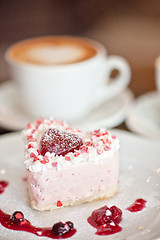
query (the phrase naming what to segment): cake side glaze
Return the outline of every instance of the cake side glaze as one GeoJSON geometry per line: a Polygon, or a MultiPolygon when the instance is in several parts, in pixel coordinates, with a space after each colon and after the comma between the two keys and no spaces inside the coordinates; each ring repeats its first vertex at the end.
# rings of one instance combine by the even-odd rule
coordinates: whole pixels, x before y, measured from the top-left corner
{"type": "Polygon", "coordinates": [[[73,165],[77,165],[82,164],[88,162],[99,162],[106,158],[111,157],[119,148],[119,140],[109,132],[104,129],[100,129],[93,131],[84,133],[79,129],[75,129],[71,127],[66,123],[58,120],[53,120],[52,118],[48,120],[46,119],[39,119],[31,124],[30,122],[22,133],[25,144],[25,162],[26,168],[33,172],[39,172],[44,171],[50,169],[59,170],[63,168],[67,168],[73,165]],[[53,153],[47,152],[44,157],[40,153],[40,146],[39,146],[41,138],[45,131],[50,128],[56,128],[63,131],[71,132],[76,134],[82,138],[83,144],[78,151],[76,150],[67,154],[64,156],[58,156],[53,153]]]}

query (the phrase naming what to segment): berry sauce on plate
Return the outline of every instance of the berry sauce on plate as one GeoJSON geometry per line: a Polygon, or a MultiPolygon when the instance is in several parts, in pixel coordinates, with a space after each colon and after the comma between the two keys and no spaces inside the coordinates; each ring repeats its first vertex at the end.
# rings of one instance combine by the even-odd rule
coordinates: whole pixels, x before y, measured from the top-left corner
{"type": "Polygon", "coordinates": [[[146,203],[147,201],[143,199],[136,199],[135,202],[128,207],[127,210],[131,212],[136,212],[141,211],[146,207],[146,203]]]}
{"type": "Polygon", "coordinates": [[[8,186],[8,182],[6,181],[0,181],[0,194],[2,194],[7,186],[8,186]]]}
{"type": "Polygon", "coordinates": [[[107,206],[103,206],[103,207],[93,211],[90,217],[87,219],[89,224],[96,228],[97,229],[96,234],[101,235],[108,235],[120,232],[122,229],[119,225],[122,219],[122,212],[118,207],[114,206],[113,206],[109,208],[107,206]]]}
{"type": "Polygon", "coordinates": [[[76,230],[73,225],[73,223],[69,221],[65,223],[60,222],[55,224],[54,224],[52,228],[42,228],[33,226],[26,218],[25,220],[23,213],[19,211],[14,212],[12,215],[7,214],[0,210],[0,224],[6,228],[13,230],[29,232],[34,234],[38,236],[43,236],[48,237],[54,239],[59,239],[59,238],[63,239],[68,238],[74,235],[76,231],[76,230]]]}

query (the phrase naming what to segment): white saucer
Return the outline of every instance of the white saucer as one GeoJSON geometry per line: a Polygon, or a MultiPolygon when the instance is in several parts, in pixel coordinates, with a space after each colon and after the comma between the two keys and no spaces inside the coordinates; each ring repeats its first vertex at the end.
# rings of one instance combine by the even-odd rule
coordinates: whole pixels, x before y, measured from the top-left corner
{"type": "Polygon", "coordinates": [[[156,92],[151,92],[144,95],[138,98],[134,103],[130,110],[130,112],[126,121],[126,124],[128,128],[134,132],[144,136],[160,140],[160,95],[159,93],[155,91],[156,92]]]}
{"type": "MultiPolygon", "coordinates": [[[[133,99],[133,94],[130,89],[126,89],[125,91],[111,100],[107,101],[90,113],[90,115],[82,121],[72,124],[76,127],[84,129],[95,129],[101,127],[105,127],[109,129],[114,127],[118,125],[124,121],[128,113],[129,106],[133,99]]],[[[15,90],[14,86],[11,80],[0,85],[0,126],[6,129],[13,130],[20,130],[24,128],[27,123],[34,120],[34,119],[18,108],[18,105],[16,101],[15,90]]]]}

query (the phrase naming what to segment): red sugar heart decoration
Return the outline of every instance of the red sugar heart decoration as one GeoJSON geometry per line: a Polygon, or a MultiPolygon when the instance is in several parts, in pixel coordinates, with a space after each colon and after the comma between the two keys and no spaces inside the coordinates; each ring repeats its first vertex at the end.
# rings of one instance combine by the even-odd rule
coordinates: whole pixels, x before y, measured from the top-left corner
{"type": "Polygon", "coordinates": [[[42,137],[40,144],[40,151],[43,156],[44,156],[46,152],[54,153],[59,156],[61,155],[64,156],[68,153],[70,152],[74,152],[74,150],[79,150],[80,146],[83,145],[82,139],[77,135],[72,133],[59,130],[55,128],[51,128],[47,130],[42,137]]]}

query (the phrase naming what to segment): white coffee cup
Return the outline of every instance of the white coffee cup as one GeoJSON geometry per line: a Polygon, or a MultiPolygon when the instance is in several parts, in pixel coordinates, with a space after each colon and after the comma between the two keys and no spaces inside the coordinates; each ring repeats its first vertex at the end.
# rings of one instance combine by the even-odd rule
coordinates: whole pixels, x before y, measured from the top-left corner
{"type": "Polygon", "coordinates": [[[112,98],[123,91],[128,86],[131,77],[130,68],[126,60],[118,56],[108,56],[105,47],[96,41],[90,39],[67,36],[51,36],[47,37],[42,37],[24,40],[11,46],[6,53],[6,59],[9,64],[12,78],[15,82],[20,105],[22,106],[27,113],[35,117],[47,117],[54,116],[55,118],[73,122],[83,118],[96,106],[107,100],[112,98]],[[111,72],[115,69],[119,70],[119,76],[109,82],[111,72]]]}
{"type": "Polygon", "coordinates": [[[157,89],[159,92],[160,94],[160,56],[158,57],[157,58],[155,62],[155,71],[156,85],[157,89]]]}

